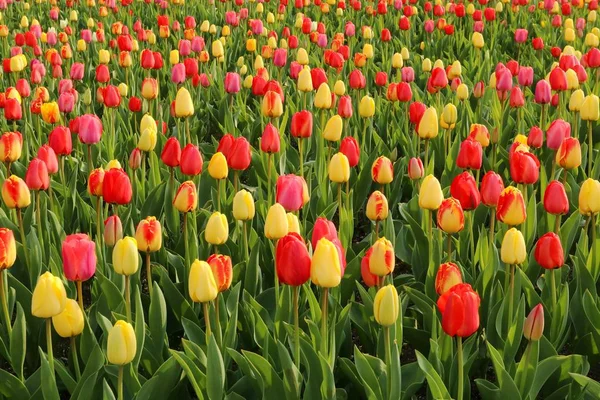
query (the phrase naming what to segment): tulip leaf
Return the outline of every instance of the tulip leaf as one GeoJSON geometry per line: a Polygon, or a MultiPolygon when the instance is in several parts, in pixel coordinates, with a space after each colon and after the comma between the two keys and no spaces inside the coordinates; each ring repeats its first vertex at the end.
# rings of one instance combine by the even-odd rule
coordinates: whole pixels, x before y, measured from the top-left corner
{"type": "Polygon", "coordinates": [[[250,366],[254,371],[257,377],[259,377],[259,384],[264,398],[271,398],[275,399],[280,398],[285,398],[285,391],[283,382],[277,374],[270,363],[263,357],[255,353],[243,350],[242,353],[248,361],[250,366]]]}
{"type": "Polygon", "coordinates": [[[383,397],[382,389],[380,383],[381,375],[376,375],[376,374],[365,355],[359,351],[355,345],[354,351],[354,355],[357,371],[364,385],[370,389],[373,394],[375,399],[382,399],[383,397]]]}
{"type": "Polygon", "coordinates": [[[165,268],[161,265],[155,265],[153,269],[158,270],[160,278],[160,287],[164,292],[164,296],[178,321],[181,321],[184,317],[200,327],[200,322],[189,303],[184,297],[171,280],[165,268]]]}
{"type": "MultiPolygon", "coordinates": [[[[111,388],[105,378],[102,381],[102,399],[105,400],[116,400],[116,398],[111,388]]],[[[126,389],[124,386],[123,390],[125,391],[126,389]]]]}
{"type": "Polygon", "coordinates": [[[157,358],[162,362],[162,356],[161,356],[166,336],[167,320],[166,303],[161,289],[157,282],[154,281],[149,312],[149,328],[152,339],[152,344],[157,358]]]}
{"type": "Polygon", "coordinates": [[[576,373],[568,373],[572,378],[589,393],[593,395],[596,398],[600,398],[600,383],[586,376],[576,373]]]}
{"type": "Polygon", "coordinates": [[[424,381],[425,381],[425,377],[420,368],[417,362],[413,362],[408,364],[402,365],[401,370],[401,381],[402,385],[400,387],[402,391],[402,399],[407,400],[411,398],[422,386],[424,381]]]}
{"type": "Polygon", "coordinates": [[[4,369],[0,369],[0,380],[2,383],[0,386],[0,394],[5,397],[9,399],[26,399],[30,398],[30,394],[23,382],[13,375],[4,369]]]}
{"type": "Polygon", "coordinates": [[[533,384],[538,364],[539,350],[539,341],[536,340],[530,341],[518,365],[514,381],[516,386],[518,387],[522,398],[526,398],[533,384]]]}
{"type": "MultiPolygon", "coordinates": [[[[12,367],[21,381],[23,379],[23,369],[26,353],[26,323],[23,309],[20,304],[17,303],[17,314],[14,322],[10,339],[10,358],[12,367]]],[[[0,290],[4,290],[1,287],[0,290]]]]}
{"type": "Polygon", "coordinates": [[[222,356],[216,341],[214,335],[211,335],[208,345],[207,363],[207,370],[206,375],[208,396],[210,400],[219,400],[223,398],[225,379],[225,370],[222,356]]]}
{"type": "Polygon", "coordinates": [[[194,364],[184,353],[174,350],[170,350],[171,355],[172,355],[182,368],[187,376],[188,380],[192,386],[196,395],[199,400],[203,400],[204,398],[203,394],[199,386],[198,387],[199,382],[206,380],[206,377],[194,364]]]}
{"type": "Polygon", "coordinates": [[[39,351],[41,363],[41,384],[43,396],[45,400],[59,400],[60,398],[56,383],[55,377],[44,352],[39,347],[39,351]]]}
{"type": "Polygon", "coordinates": [[[124,298],[119,289],[113,282],[100,272],[96,270],[95,276],[102,290],[102,295],[107,302],[108,306],[111,310],[119,310],[124,309],[124,298]]]}
{"type": "Polygon", "coordinates": [[[418,364],[421,369],[425,375],[426,380],[427,378],[428,387],[430,391],[433,398],[442,400],[450,400],[451,397],[447,389],[442,380],[437,372],[425,357],[418,351],[416,351],[416,355],[418,364]]]}
{"type": "Polygon", "coordinates": [[[142,386],[136,397],[139,400],[149,400],[155,398],[167,398],[178,382],[181,371],[182,370],[175,357],[171,357],[163,363],[150,379],[147,380],[142,386]]]}
{"type": "MultiPolygon", "coordinates": [[[[300,386],[302,377],[299,370],[296,367],[290,356],[290,353],[286,347],[282,342],[278,341],[277,345],[279,357],[282,367],[284,386],[286,393],[286,399],[300,399],[300,386]]],[[[286,327],[288,332],[293,332],[293,327],[287,325],[286,327]]]]}
{"type": "Polygon", "coordinates": [[[513,380],[506,370],[502,358],[500,354],[491,344],[492,343],[487,342],[488,352],[492,361],[493,365],[498,380],[501,396],[502,394],[503,398],[520,399],[522,398],[513,380]],[[508,397],[503,397],[505,396],[510,396],[508,397]]]}

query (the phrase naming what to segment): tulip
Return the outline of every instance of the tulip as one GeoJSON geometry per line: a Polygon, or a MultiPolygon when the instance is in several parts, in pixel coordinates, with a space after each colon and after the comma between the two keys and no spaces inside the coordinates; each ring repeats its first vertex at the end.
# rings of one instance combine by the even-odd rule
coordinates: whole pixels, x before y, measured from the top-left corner
{"type": "Polygon", "coordinates": [[[349,181],[350,175],[350,168],[349,163],[347,158],[342,152],[334,154],[329,163],[328,170],[329,179],[333,182],[341,184],[349,181]]]}
{"type": "Polygon", "coordinates": [[[333,115],[327,122],[322,132],[322,135],[325,140],[332,142],[336,142],[340,140],[343,128],[343,123],[342,118],[338,115],[333,115]]]}
{"type": "Polygon", "coordinates": [[[321,238],[318,242],[314,252],[311,264],[311,279],[314,284],[323,288],[330,288],[338,286],[341,280],[342,274],[340,259],[336,245],[332,242],[325,238],[321,238]]]}
{"type": "Polygon", "coordinates": [[[272,119],[280,117],[283,113],[283,108],[282,97],[276,92],[270,90],[264,94],[261,107],[262,113],[265,117],[272,119]]]}
{"type": "Polygon", "coordinates": [[[326,82],[321,84],[318,88],[317,92],[315,95],[314,104],[316,108],[321,109],[330,109],[332,105],[332,95],[328,84],[326,82]]]}
{"type": "Polygon", "coordinates": [[[78,117],[79,131],[79,138],[82,143],[89,145],[94,144],[99,142],[101,138],[103,129],[101,120],[95,115],[91,114],[86,114],[78,117]]]}
{"type": "Polygon", "coordinates": [[[84,317],[81,309],[75,300],[67,298],[64,310],[59,314],[52,317],[52,321],[54,328],[59,335],[64,338],[70,338],[78,335],[82,333],[84,326],[84,317]]]}
{"type": "Polygon", "coordinates": [[[180,212],[185,213],[195,210],[197,206],[197,192],[196,187],[193,181],[186,181],[181,184],[176,193],[173,203],[174,207],[180,212]]]}
{"type": "MultiPolygon", "coordinates": [[[[120,205],[125,205],[130,203],[132,196],[132,190],[131,183],[126,172],[120,168],[111,168],[103,174],[102,182],[101,184],[102,188],[100,193],[103,197],[106,203],[120,205]]],[[[88,187],[91,187],[91,182],[88,182],[88,187]]]]}
{"type": "Polygon", "coordinates": [[[440,184],[440,183],[434,175],[429,175],[424,178],[419,193],[419,207],[423,209],[431,210],[437,210],[440,206],[444,198],[440,184]]]}
{"type": "MultiPolygon", "coordinates": [[[[197,146],[190,144],[186,145],[181,152],[180,162],[179,166],[182,174],[192,176],[196,176],[202,172],[203,163],[202,156],[197,146]]],[[[223,166],[219,164],[222,162],[227,170],[227,163],[224,156],[221,154],[223,160],[219,160],[219,163],[215,163],[214,167],[219,166],[218,170],[223,166]]],[[[225,172],[225,176],[228,174],[225,172]]],[[[209,171],[210,174],[210,168],[209,171]]]]}
{"type": "Polygon", "coordinates": [[[522,194],[520,190],[512,186],[509,186],[504,189],[499,196],[497,205],[496,218],[510,226],[516,226],[522,224],[525,220],[527,215],[526,212],[525,202],[522,194]]]}
{"type": "MultiPolygon", "coordinates": [[[[207,262],[196,260],[192,264],[190,269],[188,289],[189,289],[190,296],[193,302],[207,303],[213,300],[217,297],[219,291],[217,285],[212,268],[207,262]]],[[[207,317],[207,334],[210,335],[209,321],[207,317]]]]}
{"type": "MultiPolygon", "coordinates": [[[[233,143],[230,150],[228,155],[226,156],[229,166],[236,171],[241,171],[245,170],[249,167],[251,162],[251,158],[250,145],[247,139],[243,137],[238,137],[233,143]]],[[[237,186],[237,178],[234,182],[234,186],[238,187],[237,186]]]]}
{"type": "Polygon", "coordinates": [[[394,173],[393,166],[391,162],[388,158],[384,156],[379,156],[374,162],[371,169],[371,173],[373,181],[378,183],[382,185],[390,183],[393,181],[394,173]]]}
{"type": "Polygon", "coordinates": [[[254,200],[251,193],[243,189],[234,195],[233,206],[233,215],[236,220],[247,221],[253,219],[255,214],[255,207],[254,200]]]}
{"type": "Polygon", "coordinates": [[[62,248],[63,270],[66,278],[71,281],[76,281],[78,292],[78,303],[83,311],[82,282],[88,280],[94,275],[96,268],[96,260],[95,243],[91,241],[88,235],[84,234],[74,234],[66,237],[62,244],[62,248]]]}
{"type": "Polygon", "coordinates": [[[223,244],[227,241],[229,233],[229,228],[226,216],[218,212],[214,212],[210,217],[207,223],[205,231],[205,240],[209,243],[216,246],[223,244]]]}
{"type": "Polygon", "coordinates": [[[569,123],[561,119],[557,119],[552,122],[548,128],[546,133],[547,141],[547,145],[549,149],[556,150],[559,148],[562,143],[564,139],[571,136],[571,128],[569,123]]]}
{"type": "Polygon", "coordinates": [[[370,118],[374,116],[375,112],[375,102],[373,98],[367,95],[366,95],[364,96],[363,96],[359,104],[359,115],[364,118],[370,118]]]}
{"type": "Polygon", "coordinates": [[[504,263],[511,265],[521,264],[524,262],[527,255],[524,237],[520,231],[515,228],[510,228],[505,234],[502,242],[501,251],[501,258],[504,263]]]}
{"type": "Polygon", "coordinates": [[[384,194],[379,191],[374,191],[370,196],[367,203],[366,210],[366,214],[369,219],[376,222],[387,219],[389,211],[388,207],[388,203],[387,199],[384,194]]]}
{"type": "Polygon", "coordinates": [[[139,266],[138,245],[136,239],[130,236],[126,236],[115,243],[112,254],[112,259],[113,267],[116,273],[127,276],[131,276],[137,272],[139,266]]]}
{"type": "MultiPolygon", "coordinates": [[[[25,177],[25,181],[29,189],[36,191],[49,189],[48,188],[50,184],[48,170],[46,164],[41,160],[35,157],[30,163],[27,169],[25,177]]],[[[36,193],[36,198],[38,198],[39,203],[39,197],[36,193]]]]}
{"type": "Polygon", "coordinates": [[[579,194],[579,212],[583,215],[589,216],[592,215],[592,216],[600,212],[600,182],[589,177],[581,186],[579,194]]]}
{"type": "Polygon", "coordinates": [[[107,358],[109,363],[120,366],[121,369],[123,365],[125,365],[131,362],[135,357],[137,349],[137,345],[135,332],[131,324],[119,319],[110,330],[108,335],[107,346],[107,358]]]}
{"type": "Polygon", "coordinates": [[[463,283],[461,271],[457,265],[451,262],[441,264],[437,272],[435,282],[435,289],[438,295],[442,295],[447,292],[456,285],[463,283]]]}
{"type": "Polygon", "coordinates": [[[293,114],[291,122],[291,133],[293,137],[300,138],[307,138],[312,135],[313,125],[313,117],[311,111],[304,110],[293,114]]]}
{"type": "Polygon", "coordinates": [[[564,254],[560,238],[555,232],[548,232],[539,238],[536,244],[534,256],[538,264],[545,269],[551,270],[562,267],[564,264],[564,254]]]}
{"type": "Polygon", "coordinates": [[[475,179],[470,173],[465,171],[454,178],[451,185],[450,190],[451,195],[460,202],[460,204],[465,211],[473,210],[477,208],[481,200],[481,197],[475,179]]]}
{"type": "Polygon", "coordinates": [[[226,290],[230,287],[232,280],[232,262],[230,257],[226,255],[217,254],[213,254],[208,258],[206,262],[210,265],[217,288],[218,292],[222,292],[226,290]]]}
{"type": "Polygon", "coordinates": [[[172,168],[179,166],[181,158],[181,151],[180,144],[176,137],[170,137],[166,142],[161,153],[161,159],[164,164],[172,168]]]}
{"type": "Polygon", "coordinates": [[[15,208],[18,210],[22,209],[30,205],[31,201],[29,189],[23,180],[15,175],[12,175],[4,181],[2,188],[2,198],[5,204],[9,208],[15,208]]]}
{"type": "Polygon", "coordinates": [[[461,144],[457,158],[456,163],[459,168],[466,169],[480,169],[482,165],[483,151],[481,144],[475,139],[471,135],[461,143],[461,144]]]}
{"type": "Polygon", "coordinates": [[[419,121],[417,128],[417,130],[419,137],[426,140],[435,138],[438,134],[438,118],[436,109],[433,107],[431,107],[426,109],[419,121]]]}
{"type": "Polygon", "coordinates": [[[599,97],[593,94],[589,94],[591,95],[586,96],[581,106],[580,114],[582,120],[589,121],[598,121],[600,118],[600,102],[599,97]]]}
{"type": "Polygon", "coordinates": [[[223,153],[217,151],[210,160],[208,169],[210,176],[214,179],[220,180],[226,178],[228,174],[228,168],[227,161],[223,153]]]}
{"type": "Polygon", "coordinates": [[[296,287],[302,285],[310,278],[311,264],[311,259],[305,244],[300,235],[296,233],[289,233],[277,242],[275,261],[278,279],[284,284],[296,287]]]}
{"type": "Polygon", "coordinates": [[[378,324],[387,328],[395,324],[399,316],[400,310],[398,294],[394,285],[390,284],[379,289],[373,301],[374,313],[375,320],[378,324]]]}
{"type": "Polygon", "coordinates": [[[272,124],[268,123],[265,128],[262,136],[260,142],[261,147],[261,151],[268,153],[278,153],[280,150],[280,138],[279,133],[276,127],[272,124]]]}
{"type": "Polygon", "coordinates": [[[527,184],[532,184],[537,182],[539,178],[539,173],[540,163],[535,155],[527,151],[524,145],[519,145],[510,157],[509,161],[511,177],[516,183],[527,184]]]}
{"type": "Polygon", "coordinates": [[[297,211],[304,206],[304,182],[303,178],[293,174],[283,175],[278,177],[276,185],[276,202],[282,205],[286,211],[297,211]]]}
{"type": "Polygon", "coordinates": [[[0,276],[3,270],[11,268],[16,260],[16,245],[13,232],[7,228],[0,228],[0,276]]]}
{"type": "Polygon", "coordinates": [[[285,236],[288,232],[288,222],[285,209],[281,204],[276,203],[269,208],[265,222],[264,229],[265,236],[269,239],[274,240],[278,240],[285,236]]]}
{"type": "Polygon", "coordinates": [[[138,141],[137,148],[144,152],[148,152],[153,151],[156,145],[157,141],[157,136],[156,125],[142,130],[138,141]]]}
{"type": "MultiPolygon", "coordinates": [[[[370,273],[379,277],[384,277],[392,273],[395,267],[395,258],[394,249],[390,241],[383,237],[376,240],[375,244],[366,252],[362,261],[368,265],[370,273]]],[[[379,281],[382,285],[384,279],[379,281]]]]}
{"type": "Polygon", "coordinates": [[[442,128],[447,129],[454,129],[457,119],[457,110],[455,105],[450,103],[444,106],[440,120],[440,124],[442,128]]]}
{"type": "MultiPolygon", "coordinates": [[[[141,94],[144,99],[149,100],[153,100],[157,98],[159,94],[159,90],[158,81],[153,78],[145,78],[142,82],[141,90],[141,94]]],[[[173,73],[176,75],[176,72],[173,73]]]]}
{"type": "Polygon", "coordinates": [[[439,228],[450,235],[461,231],[464,227],[464,216],[463,209],[459,201],[452,197],[442,201],[437,214],[437,223],[439,228]]]}
{"type": "Polygon", "coordinates": [[[493,171],[488,171],[484,176],[481,183],[480,189],[481,199],[483,204],[489,207],[496,207],[501,193],[504,190],[504,186],[502,178],[500,175],[493,171]]]}
{"type": "Polygon", "coordinates": [[[8,132],[3,134],[0,138],[0,161],[6,163],[10,163],[14,162],[20,158],[22,150],[23,139],[21,133],[17,132],[8,132]]]}
{"type": "MultiPolygon", "coordinates": [[[[479,311],[480,299],[477,293],[475,293],[469,284],[457,284],[443,294],[439,299],[437,304],[442,314],[442,327],[445,333],[452,337],[459,336],[459,344],[461,338],[471,336],[479,327],[479,311]]],[[[460,358],[462,359],[462,344],[460,344],[458,349],[460,358]]],[[[459,383],[459,394],[462,385],[459,383]]],[[[459,376],[463,375],[459,370],[459,376]]],[[[459,369],[462,364],[459,363],[459,369]]]]}
{"type": "Polygon", "coordinates": [[[530,313],[526,319],[523,328],[523,336],[531,342],[539,340],[543,336],[544,326],[544,310],[542,304],[540,303],[532,309],[530,313]]]}
{"type": "Polygon", "coordinates": [[[556,154],[555,160],[558,165],[566,170],[570,170],[578,168],[581,164],[581,150],[579,140],[575,138],[567,137],[563,141],[558,150],[556,154]]]}
{"type": "Polygon", "coordinates": [[[563,215],[568,213],[569,209],[569,202],[564,186],[560,181],[554,180],[549,183],[544,194],[543,201],[544,209],[549,213],[555,215],[563,215]]]}

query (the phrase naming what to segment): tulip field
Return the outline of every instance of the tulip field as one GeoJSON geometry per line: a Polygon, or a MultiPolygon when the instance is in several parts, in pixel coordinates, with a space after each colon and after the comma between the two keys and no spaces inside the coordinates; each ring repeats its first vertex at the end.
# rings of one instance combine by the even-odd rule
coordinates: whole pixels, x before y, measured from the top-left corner
{"type": "Polygon", "coordinates": [[[431,399],[600,399],[600,123],[600,25],[597,0],[157,0],[0,0],[0,399],[230,399],[366,399],[370,400],[431,399]]]}

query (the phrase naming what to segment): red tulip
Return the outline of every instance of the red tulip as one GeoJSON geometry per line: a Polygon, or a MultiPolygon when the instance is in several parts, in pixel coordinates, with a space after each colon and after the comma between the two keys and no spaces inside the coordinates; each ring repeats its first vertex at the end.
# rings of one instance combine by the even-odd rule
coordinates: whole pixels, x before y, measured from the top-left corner
{"type": "Polygon", "coordinates": [[[131,201],[132,195],[132,189],[130,180],[127,174],[123,169],[114,168],[105,172],[102,184],[102,194],[106,203],[121,205],[126,205],[131,201]]]}
{"type": "Polygon", "coordinates": [[[62,156],[71,154],[72,150],[72,144],[71,133],[69,128],[62,126],[56,126],[51,132],[49,136],[49,145],[54,151],[57,155],[62,156]]]}
{"type": "Polygon", "coordinates": [[[89,279],[94,275],[96,268],[96,248],[95,243],[91,240],[87,234],[73,234],[66,237],[62,244],[62,248],[63,270],[66,278],[71,281],[85,281],[89,279]]]}
{"type": "Polygon", "coordinates": [[[292,117],[291,124],[291,133],[293,137],[300,138],[308,138],[312,135],[313,125],[313,116],[311,112],[307,110],[303,110],[295,113],[292,117]]]}
{"type": "Polygon", "coordinates": [[[532,184],[538,181],[539,177],[540,162],[535,155],[523,149],[522,150],[522,145],[519,145],[509,158],[510,170],[512,180],[517,183],[526,184],[532,184]]]}
{"type": "Polygon", "coordinates": [[[48,189],[50,183],[49,180],[49,176],[46,164],[41,160],[35,157],[29,164],[25,177],[25,181],[27,185],[30,190],[44,190],[48,189]]]}
{"type": "Polygon", "coordinates": [[[102,122],[96,115],[92,114],[85,114],[77,118],[78,122],[78,132],[80,141],[85,144],[94,144],[99,142],[101,138],[103,129],[102,122]]]}
{"type": "Polygon", "coordinates": [[[534,49],[535,50],[542,50],[544,47],[544,43],[542,38],[537,37],[533,39],[532,40],[532,46],[534,49]]]}
{"type": "Polygon", "coordinates": [[[554,91],[562,91],[567,90],[567,80],[565,71],[558,67],[555,67],[550,73],[549,78],[551,89],[554,91]]]}
{"type": "Polygon", "coordinates": [[[230,257],[226,255],[216,254],[212,254],[206,261],[210,266],[217,285],[218,291],[222,292],[226,290],[230,287],[232,281],[233,273],[232,262],[230,257]]]}
{"type": "Polygon", "coordinates": [[[21,120],[22,116],[22,110],[21,105],[17,99],[11,98],[7,98],[5,102],[4,111],[4,116],[7,121],[16,121],[21,120]]]}
{"type": "Polygon", "coordinates": [[[479,311],[480,299],[478,295],[469,284],[459,284],[454,286],[440,297],[437,303],[442,315],[442,327],[445,333],[452,337],[456,336],[463,337],[468,337],[477,331],[479,327],[479,311]]]}
{"type": "Polygon", "coordinates": [[[132,112],[137,112],[141,111],[142,107],[142,103],[141,99],[135,96],[133,96],[129,99],[128,106],[129,110],[132,112]]]}
{"type": "MultiPolygon", "coordinates": [[[[547,104],[551,102],[551,88],[549,82],[543,79],[538,81],[536,85],[534,99],[536,103],[541,104],[547,104]]],[[[540,127],[543,129],[545,127],[540,127]]]]}
{"type": "Polygon", "coordinates": [[[260,143],[261,147],[261,151],[268,153],[278,153],[280,150],[280,140],[279,133],[276,127],[272,124],[268,123],[265,128],[262,135],[260,143]]]}
{"type": "Polygon", "coordinates": [[[483,204],[489,207],[497,207],[500,195],[504,189],[504,184],[502,179],[500,175],[493,171],[488,171],[484,176],[481,183],[480,191],[481,197],[483,204]]]}
{"type": "Polygon", "coordinates": [[[408,102],[412,100],[413,95],[412,90],[410,84],[409,84],[405,82],[401,82],[397,84],[396,91],[397,95],[397,99],[402,102],[408,102]]]}
{"type": "Polygon", "coordinates": [[[477,170],[481,168],[482,164],[483,150],[481,144],[476,140],[470,136],[461,143],[461,144],[457,158],[456,163],[459,168],[466,169],[473,169],[477,170]]]}
{"type": "Polygon", "coordinates": [[[366,79],[360,69],[354,69],[349,75],[349,82],[350,88],[357,90],[360,90],[366,87],[366,79]]]}
{"type": "Polygon", "coordinates": [[[242,171],[247,169],[250,165],[251,161],[251,156],[250,145],[246,138],[242,137],[238,137],[234,142],[230,150],[228,158],[227,158],[229,166],[233,169],[242,171]]]}
{"type": "Polygon", "coordinates": [[[527,145],[534,148],[539,148],[543,145],[544,137],[544,133],[539,127],[535,126],[533,126],[530,130],[527,139],[527,145]]]}
{"type": "Polygon", "coordinates": [[[110,72],[108,66],[103,64],[100,64],[96,69],[95,78],[96,76],[96,81],[100,83],[105,83],[109,82],[110,78],[110,72]]]}
{"type": "Polygon", "coordinates": [[[360,147],[358,143],[355,138],[351,136],[348,136],[341,140],[340,147],[340,152],[346,155],[350,167],[354,167],[358,164],[360,156],[360,147]]]}
{"type": "Polygon", "coordinates": [[[434,89],[436,91],[447,86],[448,84],[448,80],[446,72],[443,68],[437,67],[431,71],[430,79],[429,77],[428,85],[431,85],[434,89]]]}
{"type": "Polygon", "coordinates": [[[284,284],[292,286],[299,286],[305,283],[310,277],[311,260],[306,245],[298,233],[290,233],[278,241],[276,249],[276,258],[275,262],[277,275],[280,281],[284,284]]]}
{"type": "Polygon", "coordinates": [[[375,78],[375,82],[376,86],[385,86],[387,83],[388,78],[387,73],[380,71],[378,73],[377,71],[375,78]]]}
{"type": "Polygon", "coordinates": [[[408,175],[411,180],[416,180],[421,179],[424,175],[424,167],[422,162],[420,158],[413,157],[409,160],[408,167],[408,175]]]}
{"type": "Polygon", "coordinates": [[[571,128],[570,124],[562,119],[556,119],[551,123],[546,132],[546,140],[548,149],[556,150],[560,147],[564,139],[571,136],[571,128]]]}
{"type": "Polygon", "coordinates": [[[224,85],[225,91],[229,94],[234,94],[239,92],[241,87],[240,76],[239,74],[230,72],[226,74],[225,79],[224,85]]]}
{"type": "Polygon", "coordinates": [[[58,162],[56,154],[52,148],[48,145],[42,145],[39,149],[36,157],[44,162],[50,175],[54,174],[54,173],[58,172],[58,162]]]}
{"type": "Polygon", "coordinates": [[[323,217],[318,217],[313,228],[311,243],[314,252],[314,250],[319,240],[323,238],[333,242],[333,240],[337,239],[338,237],[337,229],[336,228],[332,221],[330,221],[323,217]]]}
{"type": "Polygon", "coordinates": [[[119,90],[116,86],[112,85],[108,85],[104,90],[103,96],[104,100],[104,105],[110,108],[114,108],[119,106],[121,102],[121,96],[119,90]]]}
{"type": "Polygon", "coordinates": [[[455,177],[451,184],[450,190],[451,196],[457,199],[460,203],[464,211],[476,209],[481,201],[481,197],[475,179],[469,172],[465,171],[455,177]]]}
{"type": "Polygon", "coordinates": [[[190,143],[184,147],[181,153],[180,164],[179,163],[182,174],[187,175],[194,176],[199,174],[202,172],[203,162],[202,156],[198,148],[194,145],[190,143]]]}
{"type": "Polygon", "coordinates": [[[219,142],[219,144],[216,151],[221,153],[228,159],[235,142],[235,138],[232,134],[228,133],[224,135],[223,135],[219,142]]]}
{"type": "Polygon", "coordinates": [[[361,262],[361,274],[363,281],[368,287],[372,287],[376,286],[379,282],[379,277],[370,271],[369,259],[367,256],[368,253],[372,253],[372,247],[367,250],[367,252],[361,262]]]}
{"type": "Polygon", "coordinates": [[[409,107],[409,119],[412,124],[416,126],[418,125],[424,113],[427,108],[424,103],[418,102],[413,102],[409,107]]]}
{"type": "Polygon", "coordinates": [[[509,102],[510,107],[515,108],[519,108],[524,106],[525,102],[524,96],[522,91],[521,91],[520,87],[516,86],[515,86],[511,89],[510,93],[509,102]]]}
{"type": "Polygon", "coordinates": [[[337,111],[338,115],[345,119],[351,118],[353,114],[352,104],[352,100],[350,96],[344,95],[346,96],[341,96],[338,102],[338,107],[337,111]]]}
{"type": "Polygon", "coordinates": [[[562,267],[564,264],[564,254],[560,238],[555,232],[548,232],[539,238],[536,244],[534,255],[537,263],[544,269],[553,269],[562,267]]]}
{"type": "Polygon", "coordinates": [[[568,213],[569,209],[569,200],[566,193],[565,189],[562,183],[556,180],[552,180],[548,185],[544,194],[543,202],[544,208],[548,213],[555,215],[563,215],[568,213]]]}

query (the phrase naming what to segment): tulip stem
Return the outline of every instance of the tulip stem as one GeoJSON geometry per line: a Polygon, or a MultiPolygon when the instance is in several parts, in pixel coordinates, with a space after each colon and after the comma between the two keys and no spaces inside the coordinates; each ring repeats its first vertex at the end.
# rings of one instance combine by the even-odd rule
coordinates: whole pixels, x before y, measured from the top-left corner
{"type": "MultiPolygon", "coordinates": [[[[303,169],[303,163],[304,165],[303,158],[303,149],[302,142],[303,142],[302,138],[298,138],[299,161],[300,165],[300,176],[304,178],[303,169]]],[[[269,158],[269,169],[268,173],[270,178],[270,164],[271,156],[270,152],[268,156],[269,158]]],[[[270,184],[269,186],[269,191],[270,189],[270,184]]]]}
{"type": "Polygon", "coordinates": [[[80,366],[79,364],[78,355],[75,337],[71,337],[70,340],[71,347],[72,353],[73,365],[75,372],[77,380],[78,381],[80,380],[81,376],[80,366]]]}
{"type": "Polygon", "coordinates": [[[447,261],[449,262],[451,261],[452,245],[452,236],[449,234],[447,234],[447,261]]]}
{"type": "Polygon", "coordinates": [[[146,270],[147,276],[148,292],[150,297],[152,297],[152,289],[153,291],[152,282],[151,263],[150,256],[150,252],[146,252],[146,270]]]}
{"type": "Polygon", "coordinates": [[[77,292],[77,297],[78,303],[83,314],[84,312],[83,298],[82,289],[82,281],[78,280],[77,282],[76,280],[77,292]]]}
{"type": "Polygon", "coordinates": [[[46,330],[47,348],[48,360],[51,373],[54,378],[55,371],[54,373],[54,362],[52,342],[52,319],[47,317],[46,322],[46,330]]]}
{"type": "Polygon", "coordinates": [[[131,311],[130,290],[130,277],[129,275],[125,275],[125,289],[124,287],[125,295],[126,316],[128,324],[129,323],[131,323],[131,311]]]}
{"type": "Polygon", "coordinates": [[[593,147],[593,137],[592,120],[588,121],[588,174],[588,178],[590,178],[592,174],[592,169],[593,147]]]}
{"type": "Polygon", "coordinates": [[[476,271],[475,258],[475,246],[473,230],[474,220],[474,211],[470,212],[468,212],[469,224],[469,243],[471,260],[473,272],[473,278],[475,278],[476,271]]]}
{"type": "Polygon", "coordinates": [[[142,153],[141,158],[141,196],[143,200],[145,197],[145,193],[146,173],[146,156],[145,152],[140,152],[142,153]]]}
{"type": "Polygon", "coordinates": [[[123,365],[121,365],[119,366],[118,377],[118,400],[123,400],[123,372],[124,368],[123,365]]]}
{"type": "Polygon", "coordinates": [[[495,243],[494,244],[495,232],[495,224],[496,220],[495,209],[491,209],[490,212],[490,220],[489,241],[489,247],[491,248],[495,243]]]}
{"type": "Polygon", "coordinates": [[[247,225],[247,221],[243,221],[243,242],[245,253],[245,257],[247,264],[249,261],[249,249],[248,242],[247,225]]]}
{"type": "MultiPolygon", "coordinates": [[[[87,147],[88,168],[88,174],[91,173],[94,168],[93,163],[93,159],[91,145],[88,144],[87,147]]],[[[64,179],[64,172],[62,172],[63,174],[63,184],[65,184],[64,179]]],[[[63,163],[63,158],[61,158],[61,163],[63,163]]],[[[61,164],[61,168],[63,165],[65,164],[61,164]]]]}
{"type": "Polygon", "coordinates": [[[24,228],[22,212],[20,208],[16,208],[17,215],[17,219],[18,219],[21,238],[23,248],[25,256],[26,262],[28,268],[30,267],[29,256],[24,228]]]}
{"type": "Polygon", "coordinates": [[[321,350],[322,356],[328,359],[328,339],[327,341],[328,334],[327,330],[328,308],[328,288],[323,288],[322,294],[321,315],[321,350]]]}
{"type": "Polygon", "coordinates": [[[550,285],[552,304],[552,306],[555,307],[557,299],[556,284],[555,270],[554,269],[550,269],[549,271],[548,269],[548,285],[550,285]]]}
{"type": "Polygon", "coordinates": [[[386,362],[387,376],[387,394],[390,399],[392,385],[391,382],[391,369],[392,371],[391,362],[392,359],[391,352],[390,327],[384,327],[385,345],[386,362]]]}
{"type": "Polygon", "coordinates": [[[217,342],[221,336],[220,317],[219,297],[219,293],[218,292],[215,298],[214,307],[215,305],[215,319],[216,325],[215,330],[218,334],[216,336],[217,342]]]}
{"type": "Polygon", "coordinates": [[[1,292],[0,299],[2,303],[2,307],[4,315],[5,320],[5,324],[9,339],[10,339],[12,330],[10,313],[9,313],[7,301],[8,287],[8,280],[6,280],[7,290],[5,290],[4,279],[6,271],[2,270],[0,273],[0,288],[1,292]]]}
{"type": "Polygon", "coordinates": [[[60,161],[60,175],[61,183],[64,187],[66,185],[65,181],[64,162],[64,156],[61,156],[59,157],[60,161]]]}
{"type": "Polygon", "coordinates": [[[510,268],[510,287],[509,308],[508,316],[509,320],[509,326],[513,319],[512,316],[513,315],[514,297],[514,289],[515,269],[515,265],[511,263],[510,268]]]}
{"type": "MultiPolygon", "coordinates": [[[[595,270],[596,266],[596,214],[592,214],[591,217],[591,227],[592,231],[591,238],[591,242],[592,248],[591,246],[592,256],[592,265],[595,270]]],[[[597,280],[597,276],[594,276],[594,279],[597,280]]]]}
{"type": "Polygon", "coordinates": [[[430,210],[428,210],[429,215],[428,224],[428,240],[430,248],[431,248],[432,244],[432,239],[433,221],[433,212],[430,210]]]}
{"type": "Polygon", "coordinates": [[[191,140],[190,128],[189,123],[189,117],[187,118],[185,118],[185,123],[186,133],[187,143],[190,144],[192,143],[191,140]]]}
{"type": "Polygon", "coordinates": [[[428,170],[429,164],[429,140],[427,139],[425,139],[425,156],[424,154],[425,162],[425,169],[428,170]]]}
{"type": "Polygon", "coordinates": [[[220,213],[221,209],[221,180],[217,180],[217,209],[220,213]]]}
{"type": "Polygon", "coordinates": [[[211,326],[210,322],[209,309],[208,302],[204,302],[203,305],[203,309],[205,321],[206,331],[206,340],[208,346],[209,342],[211,334],[211,326]]]}
{"type": "Polygon", "coordinates": [[[463,371],[463,354],[462,337],[457,336],[457,353],[458,381],[457,400],[463,400],[463,386],[464,382],[463,371]]]}
{"type": "Polygon", "coordinates": [[[342,183],[339,183],[338,186],[338,207],[339,223],[341,226],[342,218],[342,199],[341,195],[342,191],[342,183]]]}
{"type": "Polygon", "coordinates": [[[294,352],[295,364],[298,369],[300,368],[300,354],[299,331],[299,287],[294,285],[293,290],[293,296],[294,318],[294,329],[295,327],[294,336],[294,352]]]}

